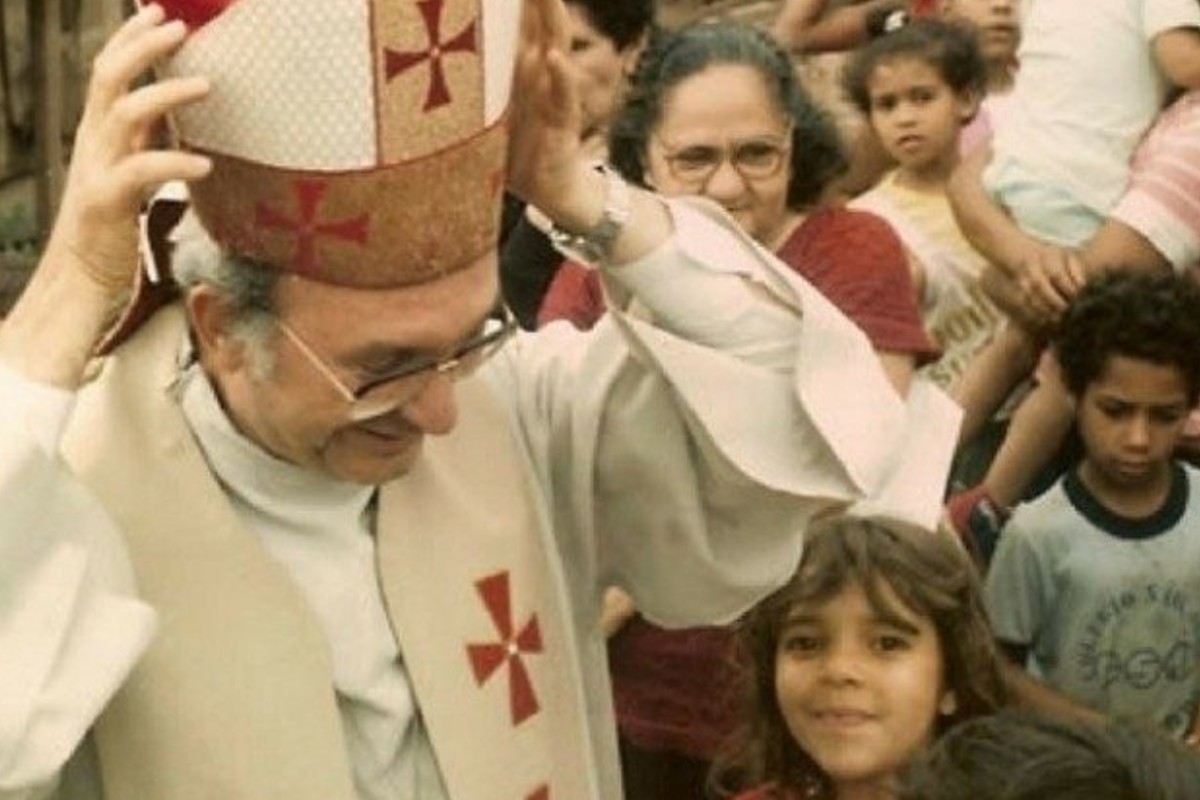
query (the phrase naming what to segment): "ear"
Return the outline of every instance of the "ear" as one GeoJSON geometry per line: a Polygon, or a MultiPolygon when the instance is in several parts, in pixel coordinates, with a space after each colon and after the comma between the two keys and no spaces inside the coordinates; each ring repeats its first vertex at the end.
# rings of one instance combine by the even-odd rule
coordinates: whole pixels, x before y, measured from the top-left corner
{"type": "Polygon", "coordinates": [[[225,297],[212,287],[202,284],[189,290],[185,300],[186,309],[196,338],[200,356],[204,364],[219,373],[236,371],[246,366],[247,356],[245,343],[234,334],[234,315],[225,297]]]}
{"type": "Polygon", "coordinates": [[[957,712],[958,708],[958,704],[956,694],[953,689],[947,689],[938,702],[937,710],[941,716],[950,716],[957,712]]]}

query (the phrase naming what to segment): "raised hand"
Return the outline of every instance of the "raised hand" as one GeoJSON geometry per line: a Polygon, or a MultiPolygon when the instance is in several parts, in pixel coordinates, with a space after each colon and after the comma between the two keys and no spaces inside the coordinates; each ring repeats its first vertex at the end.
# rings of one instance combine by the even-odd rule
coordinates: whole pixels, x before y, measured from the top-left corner
{"type": "Polygon", "coordinates": [[[567,15],[561,0],[525,0],[514,81],[508,171],[508,185],[514,192],[555,219],[563,212],[571,212],[580,192],[581,173],[588,168],[580,144],[581,114],[575,75],[566,54],[569,43],[567,15]]]}
{"type": "Polygon", "coordinates": [[[104,290],[119,292],[129,287],[137,261],[137,217],[143,200],[160,184],[173,179],[192,180],[205,176],[211,167],[208,158],[178,151],[147,149],[152,133],[170,111],[202,98],[209,90],[208,80],[196,77],[169,80],[131,89],[137,78],[180,45],[187,33],[183,22],[166,22],[162,8],[151,4],[129,19],[111,38],[95,59],[87,100],[78,130],[59,216],[50,240],[49,252],[72,261],[79,270],[104,290]]]}
{"type": "Polygon", "coordinates": [[[165,181],[200,179],[211,170],[207,157],[178,151],[148,149],[149,139],[168,113],[204,97],[210,88],[204,78],[173,79],[135,88],[135,81],[158,61],[176,50],[188,33],[181,22],[166,22],[162,8],[149,5],[123,24],[97,56],[57,220],[37,271],[0,332],[0,357],[12,368],[34,380],[70,388],[78,384],[94,346],[132,285],[137,265],[137,220],[142,201],[165,181]]]}

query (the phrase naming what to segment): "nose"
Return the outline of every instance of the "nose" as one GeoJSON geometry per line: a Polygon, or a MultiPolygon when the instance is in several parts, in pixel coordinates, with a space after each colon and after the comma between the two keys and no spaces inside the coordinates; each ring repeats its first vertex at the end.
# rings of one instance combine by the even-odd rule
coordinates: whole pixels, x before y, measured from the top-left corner
{"type": "Polygon", "coordinates": [[[1125,428],[1125,435],[1126,445],[1133,449],[1144,450],[1149,446],[1150,438],[1151,422],[1145,414],[1135,414],[1125,428]]]}
{"type": "Polygon", "coordinates": [[[435,373],[417,395],[400,410],[405,420],[426,434],[435,435],[443,435],[449,433],[457,423],[457,404],[455,394],[455,383],[451,374],[435,373]]]}
{"type": "Polygon", "coordinates": [[[914,124],[917,120],[916,106],[913,102],[901,101],[896,106],[893,113],[893,119],[898,126],[904,127],[908,127],[914,124]]]}
{"type": "Polygon", "coordinates": [[[746,192],[746,181],[733,165],[729,159],[725,157],[709,177],[703,188],[704,195],[724,205],[741,197],[746,192]]]}
{"type": "Polygon", "coordinates": [[[862,651],[851,643],[834,641],[830,643],[824,655],[822,675],[825,681],[833,684],[858,683],[862,678],[862,671],[865,664],[862,651]]]}

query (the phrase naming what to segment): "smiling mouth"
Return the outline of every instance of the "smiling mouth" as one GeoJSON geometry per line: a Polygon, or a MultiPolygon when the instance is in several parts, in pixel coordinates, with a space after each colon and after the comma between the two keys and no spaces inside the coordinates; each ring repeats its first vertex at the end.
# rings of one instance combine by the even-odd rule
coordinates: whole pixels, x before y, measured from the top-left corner
{"type": "Polygon", "coordinates": [[[817,722],[827,727],[840,729],[845,728],[856,728],[874,721],[875,716],[865,711],[848,708],[817,710],[813,715],[817,722]]]}

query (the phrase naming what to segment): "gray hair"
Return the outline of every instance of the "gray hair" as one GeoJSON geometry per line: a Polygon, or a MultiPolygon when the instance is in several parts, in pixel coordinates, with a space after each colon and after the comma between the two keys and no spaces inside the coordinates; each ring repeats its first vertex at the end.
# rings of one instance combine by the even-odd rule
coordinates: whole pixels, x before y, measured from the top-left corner
{"type": "Polygon", "coordinates": [[[255,370],[259,377],[268,377],[274,366],[273,352],[266,346],[269,337],[274,334],[276,314],[274,295],[281,273],[277,270],[225,251],[209,236],[193,213],[188,211],[170,236],[175,248],[171,258],[173,278],[185,294],[194,287],[205,285],[215,289],[228,303],[233,319],[233,335],[245,344],[251,352],[255,370]]]}

